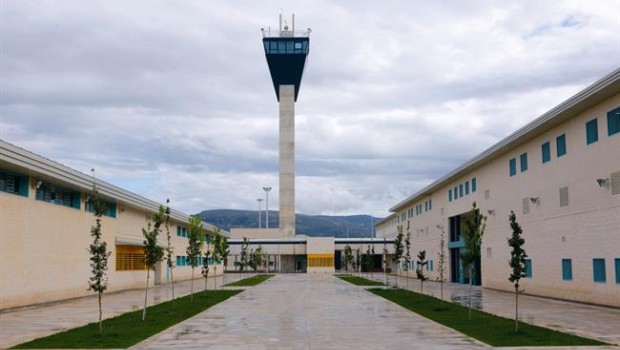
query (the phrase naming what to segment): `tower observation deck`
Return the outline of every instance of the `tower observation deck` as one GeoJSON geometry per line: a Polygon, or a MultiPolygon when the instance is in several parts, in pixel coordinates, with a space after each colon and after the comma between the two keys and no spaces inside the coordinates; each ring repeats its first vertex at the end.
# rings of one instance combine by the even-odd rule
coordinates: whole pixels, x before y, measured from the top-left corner
{"type": "Polygon", "coordinates": [[[292,28],[282,21],[282,15],[280,15],[279,31],[274,31],[262,29],[264,49],[277,99],[279,103],[279,233],[285,237],[295,236],[295,105],[299,92],[300,85],[309,49],[309,35],[311,31],[295,32],[294,15],[292,17],[292,28]]]}

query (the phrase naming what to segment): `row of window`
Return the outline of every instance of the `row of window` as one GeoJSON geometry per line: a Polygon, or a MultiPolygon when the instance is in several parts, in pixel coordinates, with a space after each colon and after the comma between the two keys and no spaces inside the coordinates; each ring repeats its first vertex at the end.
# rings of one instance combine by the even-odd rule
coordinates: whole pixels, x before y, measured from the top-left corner
{"type": "MultiPolygon", "coordinates": [[[[470,194],[470,180],[468,180],[456,186],[448,191],[448,196],[449,202],[461,198],[470,194]]],[[[471,193],[475,193],[477,190],[477,178],[475,177],[471,179],[471,193]]]]}
{"type": "MultiPolygon", "coordinates": [[[[604,258],[594,258],[592,262],[593,269],[592,276],[594,283],[607,283],[606,262],[604,258]]],[[[572,281],[573,279],[572,259],[562,259],[561,263],[562,273],[562,280],[567,281],[572,281]]],[[[614,259],[615,277],[615,282],[620,285],[620,258],[614,259]]],[[[525,272],[527,278],[532,278],[532,263],[531,259],[526,259],[525,272]]]]}
{"type": "MultiPolygon", "coordinates": [[[[190,263],[188,256],[176,256],[176,266],[191,266],[190,263]]],[[[205,261],[204,257],[199,255],[198,260],[198,266],[203,266],[205,261]]],[[[209,257],[208,261],[208,265],[213,265],[214,263],[214,259],[209,257]]]]}
{"type": "MultiPolygon", "coordinates": [[[[416,269],[416,261],[411,261],[409,263],[405,262],[402,262],[402,264],[401,268],[404,270],[415,271],[416,269]]],[[[425,270],[428,271],[434,271],[434,261],[432,260],[428,260],[425,266],[425,270]]],[[[417,267],[420,268],[420,264],[418,264],[417,267]]]]}
{"type": "Polygon", "coordinates": [[[425,212],[431,211],[432,209],[432,199],[429,199],[421,203],[418,204],[414,207],[409,208],[407,211],[401,213],[400,220],[404,221],[411,218],[415,216],[421,215],[425,212]]]}
{"type": "MultiPolygon", "coordinates": [[[[608,136],[611,136],[615,134],[620,133],[620,107],[619,107],[607,113],[607,122],[608,136]]],[[[596,118],[591,120],[586,123],[586,144],[589,145],[597,142],[599,138],[598,133],[598,118],[596,118]]]]}
{"type": "Polygon", "coordinates": [[[309,42],[307,38],[284,39],[276,38],[265,39],[264,42],[265,52],[268,54],[303,54],[307,53],[308,49],[308,44],[309,42]]]}

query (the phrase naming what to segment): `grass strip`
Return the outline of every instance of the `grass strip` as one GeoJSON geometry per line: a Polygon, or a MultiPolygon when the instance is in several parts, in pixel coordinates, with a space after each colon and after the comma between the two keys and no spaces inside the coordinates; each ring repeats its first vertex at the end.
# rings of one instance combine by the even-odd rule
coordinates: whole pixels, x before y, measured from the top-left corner
{"type": "Polygon", "coordinates": [[[362,286],[385,286],[385,284],[384,283],[371,280],[355,276],[349,275],[335,275],[339,278],[345,281],[355,285],[362,286]]]}
{"type": "Polygon", "coordinates": [[[420,315],[492,346],[500,347],[535,346],[570,346],[593,345],[610,345],[599,341],[568,334],[525,323],[519,321],[519,333],[514,333],[514,319],[508,319],[477,310],[472,310],[472,319],[468,321],[468,308],[433,297],[401,289],[381,289],[375,288],[368,291],[389,300],[420,315]]]}
{"type": "Polygon", "coordinates": [[[258,275],[240,280],[232,283],[227,284],[226,286],[254,286],[259,284],[274,276],[273,274],[260,274],[262,275],[258,275]]]}
{"type": "Polygon", "coordinates": [[[146,321],[141,321],[142,310],[126,313],[103,321],[103,334],[99,334],[99,326],[97,322],[17,345],[14,349],[74,348],[86,348],[90,349],[105,348],[127,348],[140,342],[225,300],[241,292],[237,290],[222,290],[218,291],[199,292],[194,294],[193,304],[189,295],[175,299],[174,303],[170,301],[147,307],[146,321]]]}

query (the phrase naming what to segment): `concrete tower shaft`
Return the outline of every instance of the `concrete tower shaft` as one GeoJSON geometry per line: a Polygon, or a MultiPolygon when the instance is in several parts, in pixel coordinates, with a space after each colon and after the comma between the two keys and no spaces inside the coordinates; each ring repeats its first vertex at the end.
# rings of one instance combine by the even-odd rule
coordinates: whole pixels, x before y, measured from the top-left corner
{"type": "Polygon", "coordinates": [[[291,28],[283,24],[281,15],[279,31],[263,30],[263,42],[265,53],[277,98],[279,102],[279,163],[280,167],[279,176],[279,228],[281,236],[295,236],[295,106],[307,56],[309,52],[309,37],[310,29],[303,32],[295,32],[294,15],[291,28]]]}

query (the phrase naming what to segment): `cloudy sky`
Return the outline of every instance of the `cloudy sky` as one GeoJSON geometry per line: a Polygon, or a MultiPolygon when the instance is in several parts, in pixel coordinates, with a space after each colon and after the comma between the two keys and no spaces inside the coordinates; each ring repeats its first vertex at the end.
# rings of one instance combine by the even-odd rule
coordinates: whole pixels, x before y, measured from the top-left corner
{"type": "Polygon", "coordinates": [[[278,208],[278,107],[261,43],[261,28],[278,26],[278,14],[296,12],[296,29],[312,27],[311,48],[296,108],[297,212],[309,214],[371,214],[385,216],[389,207],[438,178],[595,81],[620,65],[620,0],[611,0],[349,1],[46,1],[0,0],[0,139],[87,173],[94,167],[99,178],[162,203],[169,197],[173,207],[187,213],[216,208],[257,209],[256,199],[264,196],[261,186],[273,186],[269,208],[278,208]]]}

